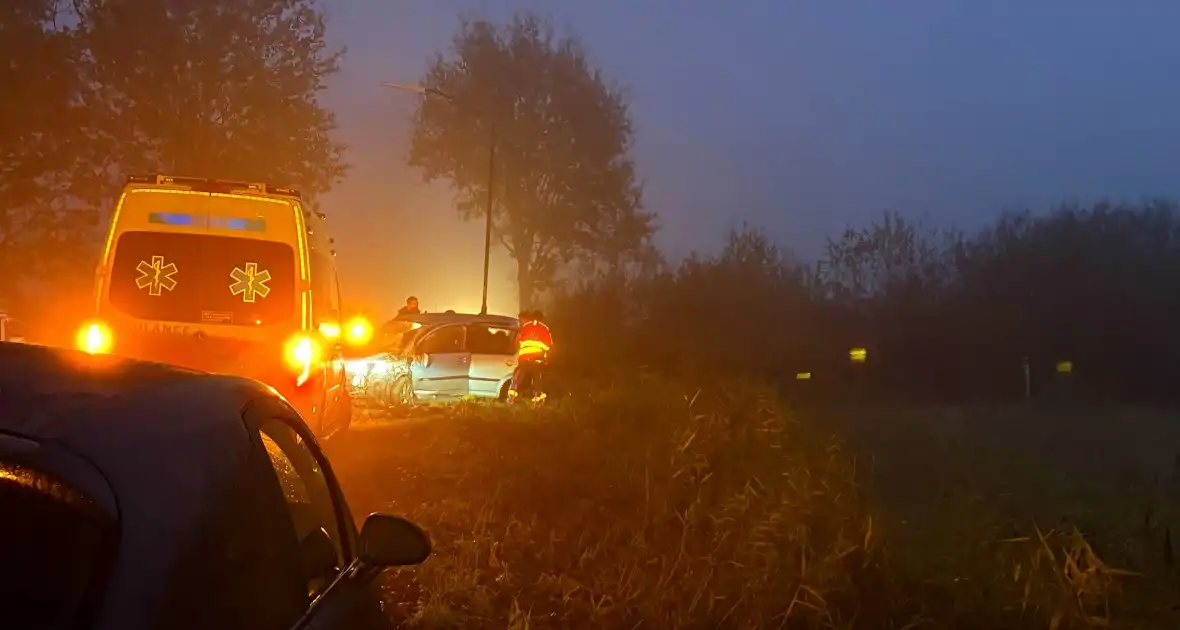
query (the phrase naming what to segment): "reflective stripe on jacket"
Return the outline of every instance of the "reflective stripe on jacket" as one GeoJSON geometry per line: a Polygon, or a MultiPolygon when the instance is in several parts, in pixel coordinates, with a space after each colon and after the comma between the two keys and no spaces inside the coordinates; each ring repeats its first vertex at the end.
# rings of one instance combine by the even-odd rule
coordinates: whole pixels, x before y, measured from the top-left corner
{"type": "Polygon", "coordinates": [[[533,320],[523,323],[518,338],[518,356],[522,358],[535,358],[538,354],[542,356],[551,350],[553,339],[549,328],[540,321],[533,320]]]}

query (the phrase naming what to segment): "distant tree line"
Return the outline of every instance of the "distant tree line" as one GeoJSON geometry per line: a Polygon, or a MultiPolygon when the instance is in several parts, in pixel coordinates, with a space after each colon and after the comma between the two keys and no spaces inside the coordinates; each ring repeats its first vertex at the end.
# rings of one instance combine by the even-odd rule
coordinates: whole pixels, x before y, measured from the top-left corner
{"type": "Polygon", "coordinates": [[[1009,211],[975,233],[926,230],[897,213],[887,213],[867,228],[849,229],[828,244],[819,262],[807,265],[781,253],[758,229],[733,230],[725,248],[713,258],[694,257],[658,273],[600,275],[571,285],[553,305],[568,361],[580,365],[652,366],[663,370],[724,373],[772,380],[795,392],[951,401],[1015,399],[1025,396],[1024,361],[1028,362],[1030,393],[1037,398],[1067,392],[1072,398],[1171,402],[1180,395],[1180,210],[1174,202],[1158,200],[1135,204],[1062,205],[1045,214],[1009,211]],[[865,363],[854,363],[848,353],[855,347],[867,351],[865,363]]]}
{"type": "MultiPolygon", "coordinates": [[[[489,192],[493,193],[494,238],[516,259],[521,306],[550,301],[566,361],[579,366],[648,366],[665,370],[741,375],[772,380],[792,391],[958,400],[1023,397],[1025,358],[1034,395],[1069,386],[1087,395],[1138,400],[1171,400],[1180,371],[1180,244],[1180,210],[1169,200],[1129,205],[1062,206],[1047,214],[1007,213],[976,233],[931,232],[894,212],[830,241],[821,260],[806,264],[782,252],[757,229],[735,229],[721,253],[666,266],[652,245],[657,217],[647,209],[631,152],[634,139],[625,93],[594,67],[577,35],[556,36],[547,21],[525,11],[502,25],[483,20],[461,20],[451,48],[430,61],[420,82],[446,98],[424,98],[416,109],[409,161],[429,180],[444,178],[454,185],[461,217],[481,220],[489,192]],[[867,351],[864,364],[849,361],[853,347],[867,351]],[[1068,376],[1054,371],[1062,360],[1073,366],[1068,376]]],[[[0,305],[14,297],[18,277],[48,277],[86,298],[103,219],[126,172],[160,172],[296,184],[314,199],[344,176],[343,146],[331,139],[334,115],[316,102],[327,78],[338,70],[342,52],[326,46],[324,18],[317,0],[7,0],[0,3],[0,305]]]]}
{"type": "Polygon", "coordinates": [[[550,303],[569,367],[646,366],[667,371],[741,375],[771,380],[799,394],[964,400],[1023,397],[1027,388],[1036,397],[1070,391],[1113,398],[1168,399],[1180,374],[1177,279],[1180,275],[1180,213],[1171,202],[1154,201],[1136,205],[1062,206],[1045,215],[1006,213],[977,233],[927,231],[894,211],[862,229],[850,228],[829,243],[820,261],[804,263],[782,252],[757,229],[733,230],[725,249],[712,258],[695,256],[673,267],[662,262],[652,243],[657,217],[646,208],[631,152],[634,137],[624,92],[592,65],[578,36],[555,37],[551,24],[526,11],[499,25],[485,20],[462,20],[450,48],[432,59],[419,82],[428,91],[416,110],[408,160],[427,180],[449,180],[457,196],[460,217],[482,221],[492,192],[493,236],[516,260],[521,308],[550,303]],[[853,362],[848,354],[856,347],[865,350],[864,363],[853,362]]]}

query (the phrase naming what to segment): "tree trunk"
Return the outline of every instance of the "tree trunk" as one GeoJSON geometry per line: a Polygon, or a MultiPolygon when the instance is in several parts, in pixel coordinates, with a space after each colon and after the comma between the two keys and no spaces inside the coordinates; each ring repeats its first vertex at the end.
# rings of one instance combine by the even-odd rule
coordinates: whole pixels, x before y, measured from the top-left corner
{"type": "Polygon", "coordinates": [[[530,266],[530,260],[524,256],[517,256],[518,274],[517,278],[518,286],[518,293],[519,301],[518,310],[521,311],[532,308],[533,292],[533,285],[530,266]]]}

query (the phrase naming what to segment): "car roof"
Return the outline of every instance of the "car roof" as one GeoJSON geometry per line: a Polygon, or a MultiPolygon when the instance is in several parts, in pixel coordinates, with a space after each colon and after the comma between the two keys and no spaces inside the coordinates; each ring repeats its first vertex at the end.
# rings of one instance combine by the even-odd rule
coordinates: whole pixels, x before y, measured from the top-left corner
{"type": "Polygon", "coordinates": [[[132,619],[127,615],[150,614],[150,604],[164,597],[178,552],[198,536],[199,530],[237,474],[250,449],[251,438],[240,412],[250,400],[274,394],[263,384],[237,377],[219,376],[164,365],[41,346],[0,342],[0,430],[64,448],[86,459],[106,478],[119,506],[122,533],[118,558],[107,589],[104,619],[114,627],[133,627],[147,619],[132,619]]]}
{"type": "Polygon", "coordinates": [[[424,326],[431,326],[441,324],[486,324],[496,326],[513,327],[520,326],[517,318],[502,315],[455,313],[448,312],[443,313],[400,314],[391,321],[399,321],[420,323],[424,326]]]}

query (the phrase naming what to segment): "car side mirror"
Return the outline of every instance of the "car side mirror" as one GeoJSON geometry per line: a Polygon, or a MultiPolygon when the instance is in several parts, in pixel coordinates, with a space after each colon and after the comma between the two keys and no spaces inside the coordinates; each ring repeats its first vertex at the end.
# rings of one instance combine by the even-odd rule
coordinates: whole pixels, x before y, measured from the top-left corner
{"type": "Polygon", "coordinates": [[[431,553],[431,545],[429,537],[423,530],[413,523],[403,518],[381,513],[372,513],[364,522],[360,535],[360,560],[367,565],[384,568],[389,567],[418,565],[425,561],[431,553]]]}

